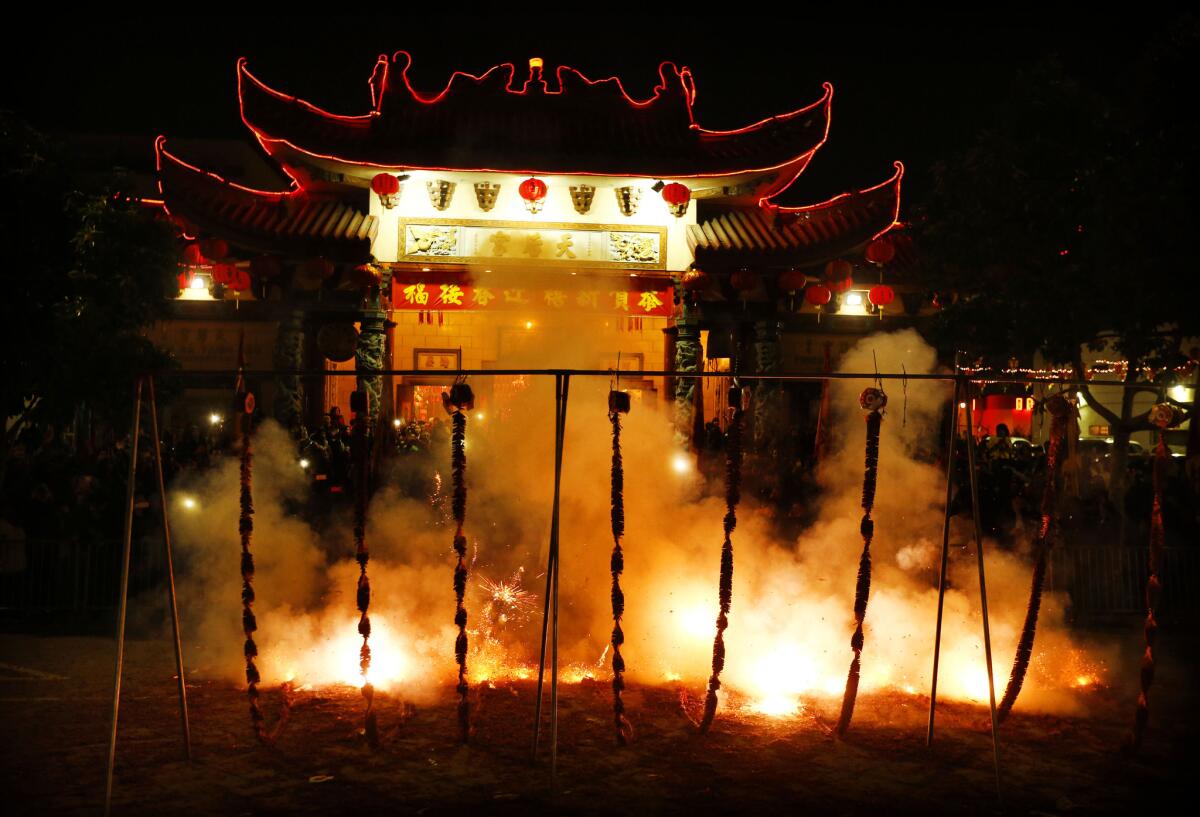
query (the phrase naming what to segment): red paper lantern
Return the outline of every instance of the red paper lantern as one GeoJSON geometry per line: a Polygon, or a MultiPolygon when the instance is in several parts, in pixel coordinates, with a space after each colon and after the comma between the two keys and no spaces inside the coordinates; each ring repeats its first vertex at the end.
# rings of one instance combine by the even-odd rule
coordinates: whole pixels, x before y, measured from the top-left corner
{"type": "Polygon", "coordinates": [[[822,283],[818,283],[808,287],[805,291],[805,299],[807,303],[818,308],[828,305],[832,299],[832,291],[822,283]]]}
{"type": "Polygon", "coordinates": [[[795,269],[790,269],[781,273],[778,280],[779,289],[793,294],[805,288],[807,284],[807,278],[805,274],[799,270],[795,269]]]}
{"type": "Polygon", "coordinates": [[[331,262],[323,257],[315,257],[304,262],[301,266],[307,276],[324,280],[331,278],[335,272],[335,267],[331,262]]]}
{"type": "Polygon", "coordinates": [[[677,217],[681,217],[687,213],[691,196],[691,191],[687,186],[677,182],[673,182],[664,186],[661,192],[661,196],[668,205],[670,212],[677,217]]]}
{"type": "Polygon", "coordinates": [[[843,259],[835,259],[828,262],[825,267],[823,277],[825,281],[838,281],[852,277],[853,271],[853,267],[851,263],[843,259]]]}
{"type": "Polygon", "coordinates": [[[368,264],[365,264],[354,267],[349,276],[351,283],[360,288],[365,289],[379,284],[381,279],[381,274],[378,268],[368,264]]]}
{"type": "Polygon", "coordinates": [[[212,266],[211,278],[214,283],[227,286],[231,284],[236,274],[237,269],[234,265],[225,263],[217,263],[212,266]]]}
{"type": "Polygon", "coordinates": [[[227,285],[229,289],[236,292],[240,292],[248,290],[251,285],[251,279],[249,274],[246,270],[229,264],[227,285]]]}
{"type": "Polygon", "coordinates": [[[531,177],[522,182],[519,186],[518,191],[522,198],[527,202],[534,202],[539,201],[546,196],[548,188],[545,182],[537,178],[531,177]]]}
{"type": "Polygon", "coordinates": [[[733,288],[744,294],[756,288],[758,284],[758,277],[753,271],[746,269],[739,269],[732,274],[730,279],[733,288]]]}
{"type": "Polygon", "coordinates": [[[886,307],[895,301],[895,292],[890,286],[883,284],[872,287],[868,292],[868,299],[871,304],[879,308],[886,307]]]}
{"type": "Polygon", "coordinates": [[[681,284],[685,291],[692,292],[699,292],[708,289],[711,284],[711,278],[708,273],[698,269],[692,269],[685,272],[681,278],[681,284]]]}
{"type": "Polygon", "coordinates": [[[674,205],[685,205],[690,201],[691,195],[690,189],[685,185],[677,182],[673,182],[664,186],[661,193],[662,198],[669,204],[674,205]]]}
{"type": "Polygon", "coordinates": [[[296,270],[295,282],[301,289],[312,290],[319,288],[322,282],[331,277],[335,271],[334,265],[322,256],[305,260],[296,270]]]}
{"type": "Polygon", "coordinates": [[[399,179],[390,173],[379,173],[372,178],[371,185],[372,191],[378,195],[383,206],[388,209],[395,207],[401,186],[399,179]]]}
{"type": "Polygon", "coordinates": [[[229,246],[227,242],[222,239],[217,238],[215,239],[206,239],[199,242],[200,251],[206,259],[213,260],[218,260],[226,258],[229,254],[229,246]]]}
{"type": "Polygon", "coordinates": [[[853,281],[851,277],[847,277],[839,280],[826,280],[825,283],[832,292],[839,295],[848,292],[853,286],[853,281]]]}
{"type": "Polygon", "coordinates": [[[200,247],[197,243],[190,243],[184,248],[183,255],[185,263],[191,266],[199,266],[205,264],[205,259],[200,247]]]}
{"type": "Polygon", "coordinates": [[[852,265],[843,259],[836,259],[827,263],[824,271],[823,282],[833,294],[842,294],[849,291],[853,285],[852,275],[853,269],[852,265]]]}
{"type": "Polygon", "coordinates": [[[249,270],[252,275],[257,278],[264,281],[271,280],[279,276],[282,272],[282,266],[278,258],[272,255],[262,255],[254,257],[250,262],[249,270]]]}
{"type": "Polygon", "coordinates": [[[889,237],[884,236],[874,240],[868,244],[865,252],[865,256],[868,261],[874,264],[881,266],[885,265],[891,262],[895,255],[896,250],[894,245],[889,237]]]}
{"type": "Polygon", "coordinates": [[[396,194],[400,189],[400,183],[397,177],[389,173],[379,173],[372,178],[371,186],[373,191],[380,196],[396,194]]]}

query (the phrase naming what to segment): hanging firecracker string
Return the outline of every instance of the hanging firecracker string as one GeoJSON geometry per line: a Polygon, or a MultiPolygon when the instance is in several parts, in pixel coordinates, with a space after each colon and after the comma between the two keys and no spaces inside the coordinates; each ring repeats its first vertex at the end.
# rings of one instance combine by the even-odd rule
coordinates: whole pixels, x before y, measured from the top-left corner
{"type": "Polygon", "coordinates": [[[371,747],[378,747],[378,732],[376,715],[373,708],[374,698],[374,686],[368,679],[372,656],[369,641],[371,626],[369,617],[370,587],[367,571],[369,551],[365,538],[365,530],[368,500],[368,436],[369,396],[366,391],[360,390],[351,394],[351,407],[353,412],[351,441],[354,466],[355,509],[353,530],[356,560],[360,568],[356,592],[357,609],[361,612],[357,630],[364,640],[360,649],[360,668],[363,680],[362,693],[366,706],[364,721],[364,736],[371,747]]]}
{"type": "Polygon", "coordinates": [[[1052,417],[1041,511],[1041,522],[1034,550],[1035,561],[1026,616],[1008,683],[1001,701],[997,708],[997,718],[1001,722],[1007,717],[1018,697],[1031,659],[1047,566],[1057,498],[1057,484],[1063,458],[1063,448],[1069,416],[1074,412],[1074,408],[1063,394],[1055,394],[1046,400],[1045,407],[1052,417]]]}
{"type": "Polygon", "coordinates": [[[723,522],[724,537],[721,552],[719,586],[719,614],[716,621],[717,630],[713,645],[712,674],[709,680],[703,715],[698,727],[702,734],[708,731],[715,716],[718,701],[717,692],[721,688],[720,675],[725,663],[724,633],[727,628],[732,592],[733,553],[731,535],[736,526],[736,508],[740,499],[740,490],[742,459],[741,439],[744,411],[742,392],[735,375],[734,383],[729,390],[728,401],[733,410],[733,416],[725,439],[726,461],[725,486],[726,512],[723,522]]]}
{"type": "Polygon", "coordinates": [[[842,735],[848,729],[853,714],[860,677],[861,655],[864,644],[863,628],[870,590],[871,572],[870,546],[873,538],[874,523],[871,517],[876,489],[879,448],[879,438],[883,409],[887,402],[886,394],[878,387],[869,387],[863,391],[859,398],[860,406],[868,412],[866,419],[867,429],[865,449],[865,464],[861,506],[864,510],[859,527],[863,543],[857,576],[854,609],[856,627],[850,643],[854,654],[848,673],[840,715],[836,728],[837,734],[842,735]]]}
{"type": "Polygon", "coordinates": [[[624,746],[632,739],[632,726],[624,716],[624,703],[622,699],[625,665],[620,649],[625,640],[621,624],[624,608],[624,596],[619,580],[624,568],[623,554],[621,542],[625,527],[623,489],[623,465],[620,438],[621,426],[620,415],[630,411],[630,398],[629,393],[610,389],[608,404],[609,416],[612,426],[611,500],[611,526],[614,543],[611,556],[610,567],[612,580],[611,591],[612,613],[614,624],[611,637],[613,678],[612,682],[614,719],[617,744],[624,746]]]}
{"type": "Polygon", "coordinates": [[[464,603],[468,572],[466,560],[467,542],[464,532],[467,492],[465,480],[466,460],[465,447],[466,413],[474,407],[473,393],[469,385],[459,379],[443,397],[444,406],[451,416],[452,424],[451,446],[452,492],[452,511],[455,524],[453,547],[457,558],[453,581],[456,598],[455,624],[459,628],[455,644],[455,655],[458,668],[458,680],[456,690],[459,694],[458,713],[461,741],[469,740],[470,726],[467,675],[467,614],[464,603]]]}
{"type": "Polygon", "coordinates": [[[260,695],[258,688],[261,678],[256,662],[258,651],[254,636],[257,629],[256,617],[252,608],[256,597],[253,585],[255,566],[251,549],[253,525],[251,417],[254,407],[254,398],[250,393],[239,395],[245,413],[240,419],[242,432],[240,465],[239,530],[241,546],[242,602],[242,622],[244,637],[244,651],[249,709],[255,735],[265,743],[273,742],[285,723],[290,711],[290,688],[286,683],[281,689],[282,707],[280,719],[273,732],[267,730],[259,701],[260,695]]]}
{"type": "Polygon", "coordinates": [[[1166,473],[1169,457],[1165,439],[1165,430],[1180,421],[1181,413],[1169,403],[1159,403],[1150,410],[1150,421],[1160,429],[1153,466],[1153,499],[1150,530],[1148,577],[1146,593],[1147,614],[1144,626],[1146,646],[1140,667],[1140,692],[1137,700],[1134,725],[1125,742],[1126,750],[1137,751],[1141,746],[1149,717],[1148,699],[1149,691],[1154,679],[1156,664],[1154,651],[1158,626],[1156,616],[1162,596],[1161,572],[1164,555],[1163,493],[1167,477],[1166,473]]]}

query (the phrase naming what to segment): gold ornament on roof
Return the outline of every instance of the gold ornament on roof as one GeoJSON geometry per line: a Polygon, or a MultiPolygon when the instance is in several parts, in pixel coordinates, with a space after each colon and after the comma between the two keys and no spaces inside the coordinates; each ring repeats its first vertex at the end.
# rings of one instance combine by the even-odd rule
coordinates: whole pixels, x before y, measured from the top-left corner
{"type": "Polygon", "coordinates": [[[478,182],[474,184],[474,189],[479,209],[484,212],[488,212],[492,210],[495,204],[501,185],[487,182],[478,182]]]}
{"type": "Polygon", "coordinates": [[[446,180],[438,179],[427,181],[427,187],[431,204],[437,211],[444,211],[449,207],[456,187],[456,183],[446,180]]]}
{"type": "Polygon", "coordinates": [[[596,188],[591,185],[582,184],[577,186],[570,186],[569,190],[574,207],[577,213],[584,215],[588,214],[593,200],[596,188]]]}
{"type": "Polygon", "coordinates": [[[641,189],[633,186],[624,186],[615,188],[615,192],[619,209],[622,214],[627,217],[633,216],[637,211],[641,193],[641,189]]]}

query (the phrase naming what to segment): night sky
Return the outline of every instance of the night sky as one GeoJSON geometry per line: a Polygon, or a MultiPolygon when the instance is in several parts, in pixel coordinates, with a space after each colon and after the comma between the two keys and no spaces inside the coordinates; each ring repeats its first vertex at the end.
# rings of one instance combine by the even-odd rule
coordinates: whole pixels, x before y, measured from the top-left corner
{"type": "Polygon", "coordinates": [[[270,85],[336,112],[356,114],[370,109],[367,79],[377,55],[404,48],[414,55],[410,76],[420,91],[440,91],[453,69],[480,73],[498,62],[514,61],[520,77],[530,55],[545,57],[548,77],[563,62],[594,78],[619,75],[632,95],[647,96],[657,80],[656,66],[666,58],[691,68],[697,84],[696,118],[708,128],[734,127],[811,103],[819,97],[823,80],[835,84],[831,135],[800,183],[798,204],[887,179],[895,158],[907,163],[906,199],[919,198],[933,160],[961,148],[996,115],[993,104],[1011,91],[1015,69],[1045,54],[1056,54],[1085,82],[1110,82],[1153,35],[1168,28],[1171,18],[1112,21],[1081,29],[1077,20],[953,18],[912,22],[870,17],[871,28],[776,17],[745,19],[693,13],[635,20],[607,9],[590,17],[526,24],[514,15],[502,18],[325,18],[123,21],[113,19],[21,35],[28,47],[24,53],[6,49],[0,106],[14,110],[45,131],[145,135],[148,164],[153,136],[250,138],[236,111],[235,60],[245,55],[253,72],[270,85]]]}

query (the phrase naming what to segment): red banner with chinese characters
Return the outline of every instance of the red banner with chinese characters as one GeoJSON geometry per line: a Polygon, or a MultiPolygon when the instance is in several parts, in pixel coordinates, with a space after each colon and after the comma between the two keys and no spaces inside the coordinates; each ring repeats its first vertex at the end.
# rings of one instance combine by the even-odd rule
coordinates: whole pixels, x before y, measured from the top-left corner
{"type": "Polygon", "coordinates": [[[392,287],[392,308],[398,310],[443,311],[478,310],[523,310],[600,312],[643,316],[670,317],[674,310],[672,289],[620,290],[601,288],[575,290],[471,285],[451,283],[396,283],[392,287]]]}

